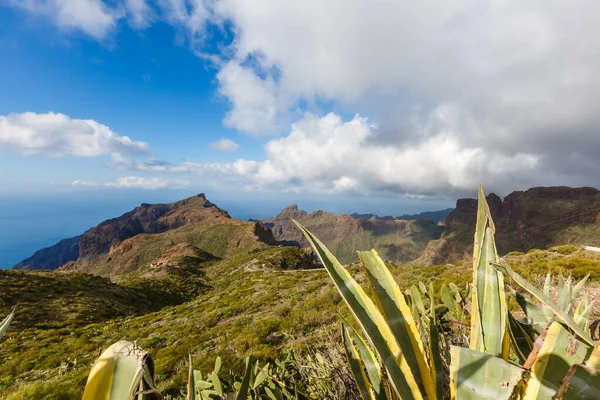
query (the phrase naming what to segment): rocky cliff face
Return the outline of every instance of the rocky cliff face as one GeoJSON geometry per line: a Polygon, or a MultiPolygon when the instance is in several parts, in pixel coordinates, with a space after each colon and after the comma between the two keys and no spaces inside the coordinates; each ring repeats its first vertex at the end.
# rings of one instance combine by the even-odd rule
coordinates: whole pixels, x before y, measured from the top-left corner
{"type": "Polygon", "coordinates": [[[291,205],[283,210],[279,215],[262,221],[266,226],[271,228],[275,239],[282,242],[307,247],[308,243],[292,221],[294,219],[301,223],[327,245],[330,250],[339,258],[341,262],[348,263],[356,261],[356,251],[363,250],[377,249],[381,256],[385,259],[396,262],[412,260],[421,254],[430,240],[439,238],[443,229],[432,222],[424,220],[410,221],[361,215],[358,219],[345,214],[333,214],[322,211],[317,211],[309,214],[305,211],[298,209],[297,205],[291,205]]]}
{"type": "MultiPolygon", "coordinates": [[[[516,191],[506,196],[503,200],[493,193],[486,197],[496,226],[496,240],[499,253],[504,254],[511,251],[527,251],[533,248],[546,248],[550,246],[569,243],[596,246],[600,244],[600,191],[587,187],[580,188],[560,187],[537,187],[524,191],[516,191]]],[[[445,221],[445,230],[440,239],[430,243],[419,261],[428,264],[450,263],[469,258],[471,254],[477,209],[477,199],[459,199],[455,210],[450,213],[445,221]]]]}

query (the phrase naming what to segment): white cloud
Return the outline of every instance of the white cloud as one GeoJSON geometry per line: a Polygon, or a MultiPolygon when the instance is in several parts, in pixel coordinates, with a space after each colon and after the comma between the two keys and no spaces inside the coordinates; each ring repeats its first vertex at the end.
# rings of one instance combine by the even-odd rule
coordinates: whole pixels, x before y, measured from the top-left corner
{"type": "Polygon", "coordinates": [[[224,96],[230,101],[232,108],[227,114],[223,121],[226,126],[257,135],[264,135],[273,134],[279,127],[281,103],[277,93],[278,89],[276,84],[270,76],[264,79],[257,76],[253,70],[242,66],[236,62],[232,61],[222,66],[217,75],[219,93],[224,96]]]}
{"type": "Polygon", "coordinates": [[[73,119],[63,114],[50,112],[45,114],[27,112],[20,114],[9,114],[5,116],[0,116],[0,145],[24,155],[45,155],[55,157],[62,157],[68,155],[87,157],[97,156],[115,153],[141,154],[149,151],[149,145],[144,142],[134,141],[126,136],[121,136],[115,133],[107,126],[92,120],[73,119]]]}
{"type": "Polygon", "coordinates": [[[166,179],[158,178],[149,178],[130,176],[118,178],[114,183],[106,183],[105,185],[110,187],[121,188],[150,189],[148,190],[161,189],[168,189],[166,188],[176,189],[189,187],[191,183],[185,180],[166,179]]]}
{"type": "Polygon", "coordinates": [[[145,189],[149,190],[162,189],[180,189],[189,187],[192,183],[188,181],[176,179],[150,178],[130,176],[116,178],[114,182],[101,183],[89,181],[76,180],[71,183],[71,186],[90,187],[95,187],[102,186],[116,188],[145,189]]]}
{"type": "Polygon", "coordinates": [[[292,130],[286,137],[269,141],[265,147],[265,161],[239,159],[232,163],[198,163],[190,162],[175,164],[150,158],[146,163],[136,163],[126,159],[114,160],[113,167],[148,172],[162,172],[174,174],[199,174],[204,180],[256,190],[266,189],[299,192],[331,193],[338,192],[387,193],[404,193],[412,196],[438,194],[444,192],[471,192],[477,182],[490,182],[495,190],[505,190],[507,182],[533,182],[540,177],[537,170],[540,159],[539,155],[531,153],[518,153],[506,156],[490,153],[480,146],[462,147],[455,131],[444,132],[416,145],[398,146],[394,144],[382,144],[377,141],[377,128],[359,116],[345,122],[333,113],[320,118],[308,113],[303,119],[292,125],[292,130]]]}
{"type": "MultiPolygon", "coordinates": [[[[101,0],[8,0],[8,4],[25,10],[31,13],[44,16],[52,20],[58,27],[69,30],[79,30],[97,39],[102,39],[115,28],[118,21],[123,15],[119,10],[110,8],[101,0]]],[[[128,2],[139,3],[141,0],[128,0],[128,2]]]]}
{"type": "Polygon", "coordinates": [[[76,180],[71,183],[71,186],[78,186],[91,187],[100,185],[96,182],[87,181],[77,180],[76,180]]]}
{"type": "Polygon", "coordinates": [[[145,0],[125,0],[125,4],[129,16],[130,24],[135,28],[140,29],[144,29],[150,26],[153,21],[156,17],[152,8],[149,3],[145,0]]]}
{"type": "Polygon", "coordinates": [[[240,146],[236,143],[229,139],[223,138],[222,138],[217,141],[211,142],[210,147],[214,150],[228,152],[235,152],[238,150],[240,146]]]}

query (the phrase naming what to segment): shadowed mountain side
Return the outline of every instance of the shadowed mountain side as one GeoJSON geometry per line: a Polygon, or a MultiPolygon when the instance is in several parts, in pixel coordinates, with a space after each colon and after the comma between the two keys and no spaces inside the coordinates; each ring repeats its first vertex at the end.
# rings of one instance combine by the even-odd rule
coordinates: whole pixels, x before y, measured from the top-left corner
{"type": "Polygon", "coordinates": [[[395,262],[400,262],[412,260],[421,254],[430,240],[439,238],[443,229],[430,221],[424,220],[409,221],[405,220],[384,219],[373,217],[366,219],[357,219],[345,214],[333,214],[322,211],[310,213],[298,209],[297,205],[291,205],[275,217],[263,220],[265,226],[270,227],[276,240],[288,243],[298,244],[303,247],[308,247],[308,244],[297,227],[293,223],[293,218],[301,223],[327,245],[342,262],[349,263],[357,260],[356,251],[377,248],[383,258],[395,262]]]}
{"type": "Polygon", "coordinates": [[[13,269],[19,270],[20,269],[36,269],[53,270],[70,261],[78,259],[79,253],[79,243],[81,235],[71,238],[62,240],[54,245],[37,251],[30,257],[22,261],[14,266],[13,269]]]}

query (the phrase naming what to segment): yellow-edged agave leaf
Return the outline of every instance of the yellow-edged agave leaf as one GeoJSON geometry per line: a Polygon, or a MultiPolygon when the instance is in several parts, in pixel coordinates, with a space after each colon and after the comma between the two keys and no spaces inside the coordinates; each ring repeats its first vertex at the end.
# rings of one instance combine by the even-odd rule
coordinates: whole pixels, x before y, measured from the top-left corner
{"type": "MultiPolygon", "coordinates": [[[[390,272],[383,261],[375,250],[358,252],[360,259],[366,270],[368,278],[374,290],[377,300],[401,350],[402,355],[410,367],[422,393],[430,398],[435,398],[435,388],[432,378],[432,373],[428,365],[420,335],[410,309],[402,293],[390,272]]],[[[412,301],[420,312],[424,313],[425,309],[419,289],[414,284],[411,288],[412,301]]]]}
{"type": "MultiPolygon", "coordinates": [[[[572,365],[581,363],[589,357],[592,352],[592,347],[581,341],[575,336],[570,333],[562,324],[557,321],[553,321],[541,337],[543,342],[539,351],[531,353],[535,358],[531,367],[531,375],[527,382],[526,388],[523,396],[523,400],[539,400],[554,399],[560,386],[562,381],[572,365]]],[[[526,364],[531,364],[530,358],[526,364]]]]}
{"type": "Polygon", "coordinates": [[[345,351],[352,375],[361,395],[364,400],[375,400],[375,394],[374,389],[369,380],[361,363],[361,359],[357,349],[351,337],[350,332],[351,328],[342,321],[342,335],[345,351]]]}
{"type": "Polygon", "coordinates": [[[245,374],[240,387],[236,395],[235,400],[247,400],[248,396],[252,372],[252,368],[250,358],[246,358],[246,365],[245,374]]]}
{"type": "Polygon", "coordinates": [[[465,400],[500,400],[509,399],[522,379],[525,370],[498,357],[466,348],[451,346],[450,381],[450,399],[465,400]]]}
{"type": "Polygon", "coordinates": [[[364,290],[351,276],[348,271],[344,268],[327,248],[311,233],[295,220],[294,222],[303,233],[320,259],[341,295],[360,325],[368,340],[376,350],[388,374],[389,381],[394,390],[403,400],[418,399],[423,398],[417,382],[386,320],[370,298],[366,294],[364,290]]]}
{"type": "Polygon", "coordinates": [[[556,397],[557,399],[568,400],[595,400],[600,399],[600,371],[593,369],[591,369],[583,365],[573,365],[563,381],[556,397]]]}
{"type": "Polygon", "coordinates": [[[505,335],[507,328],[507,312],[503,275],[491,264],[499,261],[494,238],[495,228],[482,185],[480,185],[478,196],[478,207],[473,258],[473,281],[470,348],[476,350],[490,354],[507,358],[505,335]]]}
{"type": "Polygon", "coordinates": [[[367,377],[375,394],[375,399],[387,399],[383,376],[382,367],[380,363],[365,341],[362,338],[352,327],[347,324],[345,324],[348,329],[350,337],[355,345],[367,373],[367,377]]]}
{"type": "Polygon", "coordinates": [[[0,339],[2,338],[8,329],[8,328],[10,324],[13,319],[15,312],[15,310],[12,310],[10,314],[6,317],[4,318],[0,324],[0,339]]]}
{"type": "Polygon", "coordinates": [[[503,271],[508,275],[520,286],[532,295],[544,305],[544,309],[552,312],[556,318],[573,330],[580,338],[590,346],[594,346],[594,342],[588,333],[583,330],[571,317],[554,303],[542,292],[518,274],[506,263],[494,264],[496,268],[503,271]]]}
{"type": "Polygon", "coordinates": [[[119,341],[111,346],[103,352],[93,365],[86,385],[82,400],[129,400],[134,398],[138,400],[156,400],[160,398],[154,387],[153,379],[154,367],[151,357],[133,342],[119,341]]]}

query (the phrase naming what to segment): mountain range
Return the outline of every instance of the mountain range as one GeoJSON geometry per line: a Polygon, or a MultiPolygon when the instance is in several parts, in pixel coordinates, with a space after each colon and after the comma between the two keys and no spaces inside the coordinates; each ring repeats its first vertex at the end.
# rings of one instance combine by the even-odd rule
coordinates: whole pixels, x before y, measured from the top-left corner
{"type": "MultiPolygon", "coordinates": [[[[344,264],[356,261],[355,251],[376,248],[385,259],[395,263],[414,262],[430,265],[455,262],[469,257],[476,213],[476,200],[466,198],[457,200],[456,208],[399,217],[380,217],[374,214],[334,214],[321,210],[310,213],[299,209],[295,204],[285,208],[277,216],[259,221],[243,221],[232,219],[230,215],[200,194],[171,204],[143,204],[122,216],[105,221],[79,236],[63,240],[48,248],[41,249],[15,266],[14,269],[55,269],[93,273],[103,275],[119,275],[162,261],[166,263],[186,257],[199,257],[221,259],[236,253],[254,251],[272,246],[286,246],[307,247],[308,244],[291,220],[296,219],[323,241],[344,264]]],[[[500,252],[523,251],[566,243],[590,245],[600,244],[600,192],[595,188],[537,187],[524,191],[513,192],[503,199],[492,193],[487,196],[499,236],[503,238],[499,247],[500,252]]]]}

